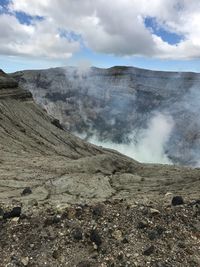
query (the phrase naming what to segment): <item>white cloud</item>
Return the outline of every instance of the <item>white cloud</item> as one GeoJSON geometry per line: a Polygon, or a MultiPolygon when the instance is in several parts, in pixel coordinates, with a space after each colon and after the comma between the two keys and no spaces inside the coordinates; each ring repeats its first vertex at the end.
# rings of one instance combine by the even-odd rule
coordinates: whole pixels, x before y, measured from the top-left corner
{"type": "MultiPolygon", "coordinates": [[[[34,55],[41,55],[53,57],[67,57],[76,52],[79,46],[78,42],[67,42],[67,40],[59,37],[58,32],[58,28],[74,32],[81,35],[85,44],[94,51],[117,55],[130,56],[135,55],[152,56],[160,58],[186,59],[193,58],[198,58],[200,55],[200,4],[199,0],[150,0],[116,0],[113,2],[105,0],[61,0],[57,1],[49,0],[13,0],[9,10],[16,11],[22,11],[33,16],[37,15],[45,18],[45,21],[40,21],[31,26],[25,27],[21,26],[19,22],[13,18],[13,26],[5,25],[10,31],[10,27],[16,28],[20,35],[13,34],[12,38],[8,38],[9,44],[13,49],[9,49],[14,51],[13,45],[16,47],[18,52],[34,55]],[[160,26],[171,32],[183,35],[183,39],[179,44],[171,45],[164,41],[158,36],[152,33],[149,29],[145,27],[144,20],[147,17],[154,17],[160,26]],[[32,45],[27,41],[22,38],[21,46],[19,45],[20,41],[20,36],[24,34],[31,38],[32,45]]],[[[4,43],[0,48],[5,53],[4,43]]]]}
{"type": "Polygon", "coordinates": [[[20,24],[18,20],[13,15],[4,14],[0,16],[0,54],[27,56],[50,58],[66,58],[70,57],[73,53],[79,49],[79,42],[71,42],[64,38],[61,38],[53,22],[49,19],[44,20],[36,22],[32,25],[28,25],[20,24]]]}

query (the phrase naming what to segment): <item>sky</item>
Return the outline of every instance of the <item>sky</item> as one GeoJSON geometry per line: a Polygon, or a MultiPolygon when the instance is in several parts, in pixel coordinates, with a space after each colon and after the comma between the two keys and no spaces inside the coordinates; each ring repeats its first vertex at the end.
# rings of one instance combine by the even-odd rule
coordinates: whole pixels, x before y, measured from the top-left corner
{"type": "Polygon", "coordinates": [[[0,0],[0,68],[7,72],[12,72],[25,69],[38,69],[61,66],[83,64],[105,68],[118,65],[134,66],[147,69],[177,71],[187,71],[200,72],[200,0],[117,0],[113,1],[101,0],[0,0]]]}

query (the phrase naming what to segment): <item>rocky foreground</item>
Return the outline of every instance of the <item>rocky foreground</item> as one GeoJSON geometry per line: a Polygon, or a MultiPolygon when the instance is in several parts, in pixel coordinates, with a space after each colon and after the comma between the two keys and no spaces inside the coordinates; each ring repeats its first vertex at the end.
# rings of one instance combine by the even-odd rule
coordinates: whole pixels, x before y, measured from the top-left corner
{"type": "Polygon", "coordinates": [[[1,71],[0,76],[0,224],[0,267],[31,266],[124,266],[200,266],[199,198],[200,194],[200,169],[195,169],[173,166],[149,164],[142,164],[127,157],[115,151],[92,145],[63,130],[60,123],[35,104],[30,93],[20,88],[17,82],[1,71]],[[173,196],[182,196],[177,198],[173,196]]]}
{"type": "Polygon", "coordinates": [[[20,266],[41,267],[45,266],[96,267],[134,266],[169,267],[173,266],[196,267],[200,266],[200,201],[187,202],[184,205],[181,198],[174,198],[173,205],[163,205],[149,202],[148,206],[135,203],[129,204],[125,199],[108,201],[92,205],[81,204],[52,207],[39,207],[36,201],[33,208],[21,212],[20,207],[15,207],[10,213],[8,206],[5,210],[5,214],[1,209],[0,232],[0,248],[1,262],[0,266],[20,266]]]}

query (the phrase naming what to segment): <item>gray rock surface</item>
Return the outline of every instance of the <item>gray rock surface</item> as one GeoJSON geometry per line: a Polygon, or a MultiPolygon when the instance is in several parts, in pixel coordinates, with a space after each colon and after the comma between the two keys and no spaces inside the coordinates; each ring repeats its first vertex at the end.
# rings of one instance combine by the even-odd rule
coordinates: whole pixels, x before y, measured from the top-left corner
{"type": "Polygon", "coordinates": [[[83,202],[92,202],[114,198],[124,198],[132,200],[136,199],[142,202],[148,199],[158,199],[168,192],[184,196],[197,197],[199,194],[200,178],[200,170],[173,166],[146,164],[141,164],[115,151],[92,145],[65,131],[56,126],[54,118],[50,117],[42,108],[35,104],[30,94],[18,87],[14,88],[10,87],[11,79],[2,72],[0,82],[0,105],[0,202],[19,202],[32,205],[37,201],[40,203],[50,203],[55,204],[83,202]],[[28,187],[31,189],[31,194],[25,195],[22,194],[23,190],[28,187]]]}

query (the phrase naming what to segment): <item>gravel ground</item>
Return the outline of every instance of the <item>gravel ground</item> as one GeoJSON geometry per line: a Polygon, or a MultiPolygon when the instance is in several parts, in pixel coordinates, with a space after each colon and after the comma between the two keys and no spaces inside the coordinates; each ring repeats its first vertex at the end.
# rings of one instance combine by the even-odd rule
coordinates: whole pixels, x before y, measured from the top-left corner
{"type": "Polygon", "coordinates": [[[158,202],[150,202],[144,205],[135,202],[130,204],[125,199],[118,200],[106,201],[90,205],[85,204],[69,205],[53,207],[46,205],[40,206],[36,201],[32,207],[26,208],[19,206],[6,206],[2,204],[0,212],[1,217],[0,224],[0,251],[1,259],[0,266],[5,267],[21,267],[26,266],[35,267],[52,266],[56,267],[61,266],[93,267],[138,266],[167,267],[174,266],[187,267],[195,267],[200,266],[200,215],[199,200],[190,200],[183,204],[181,198],[173,199],[173,205],[163,205],[158,202]]]}

